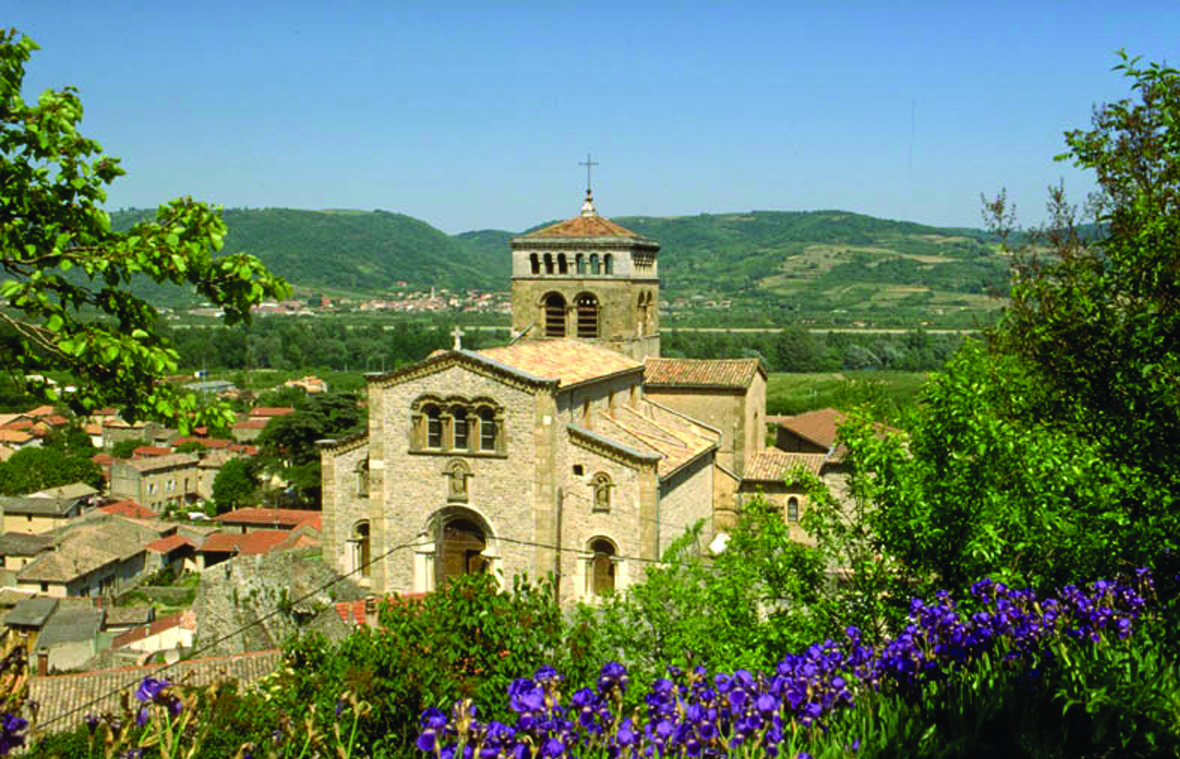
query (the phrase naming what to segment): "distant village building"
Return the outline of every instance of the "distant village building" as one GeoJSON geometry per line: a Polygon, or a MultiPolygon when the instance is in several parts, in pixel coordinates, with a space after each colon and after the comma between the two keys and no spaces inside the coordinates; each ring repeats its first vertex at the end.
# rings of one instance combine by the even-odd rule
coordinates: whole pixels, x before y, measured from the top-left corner
{"type": "Polygon", "coordinates": [[[115,460],[111,466],[110,493],[112,497],[131,500],[159,513],[168,506],[182,506],[197,499],[200,474],[198,457],[192,454],[171,453],[166,455],[127,460],[115,460]]]}

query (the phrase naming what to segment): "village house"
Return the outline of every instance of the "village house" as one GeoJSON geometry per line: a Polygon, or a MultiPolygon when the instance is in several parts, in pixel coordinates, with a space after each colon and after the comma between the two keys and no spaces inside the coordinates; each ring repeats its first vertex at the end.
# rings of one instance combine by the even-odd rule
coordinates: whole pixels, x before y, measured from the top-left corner
{"type": "Polygon", "coordinates": [[[171,453],[160,456],[128,460],[117,460],[112,463],[111,470],[110,493],[112,497],[132,500],[159,513],[167,506],[180,507],[197,499],[200,474],[198,457],[192,454],[171,453]]]}
{"type": "Polygon", "coordinates": [[[84,483],[76,483],[22,496],[0,497],[0,511],[3,517],[3,533],[41,534],[56,529],[91,508],[98,494],[96,489],[84,483]]]}

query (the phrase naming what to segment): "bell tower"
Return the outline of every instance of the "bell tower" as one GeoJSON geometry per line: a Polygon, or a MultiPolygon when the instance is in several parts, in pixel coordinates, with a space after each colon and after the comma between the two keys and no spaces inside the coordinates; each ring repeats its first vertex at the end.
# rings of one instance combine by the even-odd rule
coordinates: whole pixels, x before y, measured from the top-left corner
{"type": "Polygon", "coordinates": [[[660,245],[598,215],[591,192],[588,188],[580,215],[511,240],[512,262],[512,333],[525,333],[524,339],[575,338],[590,341],[618,351],[636,360],[659,356],[659,285],[657,256],[660,245]]]}

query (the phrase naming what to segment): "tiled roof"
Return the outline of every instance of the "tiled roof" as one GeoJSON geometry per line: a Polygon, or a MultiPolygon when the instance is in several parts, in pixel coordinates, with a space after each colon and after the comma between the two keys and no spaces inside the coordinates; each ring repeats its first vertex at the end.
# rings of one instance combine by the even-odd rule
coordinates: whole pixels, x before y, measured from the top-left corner
{"type": "Polygon", "coordinates": [[[145,549],[156,553],[167,554],[183,546],[187,546],[195,549],[197,545],[195,541],[189,539],[176,534],[161,538],[146,544],[145,549]]]}
{"type": "Polygon", "coordinates": [[[642,364],[618,352],[576,339],[522,340],[513,345],[479,350],[478,354],[536,376],[558,380],[562,386],[569,386],[590,380],[640,368],[642,364]]]}
{"type": "Polygon", "coordinates": [[[208,536],[200,548],[200,552],[229,553],[236,553],[243,555],[270,553],[292,537],[291,532],[286,530],[258,530],[246,534],[234,533],[214,533],[208,536]]]}
{"type": "Polygon", "coordinates": [[[109,504],[99,507],[99,510],[108,514],[121,516],[138,519],[155,519],[157,516],[156,512],[146,508],[131,500],[124,500],[109,504]]]}
{"type": "Polygon", "coordinates": [[[42,405],[25,412],[24,413],[33,417],[43,417],[52,415],[56,413],[56,409],[50,405],[42,405]]]}
{"type": "Polygon", "coordinates": [[[44,421],[53,426],[61,426],[66,425],[70,422],[66,417],[56,414],[44,417],[44,421]]]}
{"type": "Polygon", "coordinates": [[[713,448],[719,443],[720,433],[651,401],[641,400],[633,407],[629,404],[621,404],[615,409],[593,415],[591,426],[593,432],[630,449],[659,456],[657,470],[659,477],[665,478],[689,462],[713,448]]]}
{"type": "Polygon", "coordinates": [[[791,453],[773,449],[764,449],[747,460],[743,480],[758,482],[782,482],[789,472],[800,469],[817,476],[828,454],[814,453],[791,453]]]}
{"type": "Polygon", "coordinates": [[[843,413],[835,409],[825,408],[793,416],[781,417],[771,417],[769,421],[775,421],[781,427],[789,430],[800,437],[822,447],[830,449],[836,442],[838,426],[844,422],[845,417],[843,413]]]}
{"type": "Polygon", "coordinates": [[[131,606],[123,607],[110,605],[106,608],[104,625],[108,628],[117,626],[136,625],[142,625],[150,623],[154,612],[152,606],[131,606]]]}
{"type": "Polygon", "coordinates": [[[56,517],[63,517],[70,513],[77,505],[76,499],[64,499],[37,497],[0,497],[0,508],[3,512],[19,514],[27,514],[56,517]]]}
{"type": "Polygon", "coordinates": [[[55,540],[53,537],[44,535],[35,535],[13,532],[0,533],[0,555],[7,556],[32,556],[52,546],[55,540]]]}
{"type": "Polygon", "coordinates": [[[645,385],[654,386],[721,387],[743,389],[748,388],[759,372],[765,373],[758,358],[706,360],[696,359],[648,358],[645,362],[645,385]]]}
{"type": "Polygon", "coordinates": [[[358,600],[336,602],[335,606],[337,613],[343,622],[351,627],[366,626],[366,606],[371,603],[378,609],[384,604],[404,605],[408,603],[421,601],[427,596],[425,592],[387,595],[384,599],[374,597],[358,600]]]}
{"type": "Polygon", "coordinates": [[[119,555],[82,543],[66,544],[55,551],[43,553],[18,571],[18,582],[43,582],[66,583],[81,577],[95,570],[119,560],[119,555]]]}
{"type": "Polygon", "coordinates": [[[549,238],[556,237],[565,238],[616,237],[639,238],[637,234],[603,217],[595,215],[593,216],[578,216],[527,234],[524,238],[549,238]]]}
{"type": "Polygon", "coordinates": [[[14,444],[18,445],[23,444],[33,439],[32,435],[21,430],[9,427],[11,428],[0,428],[0,442],[14,444]]]}
{"type": "Polygon", "coordinates": [[[101,467],[110,466],[116,459],[112,455],[105,453],[98,453],[91,457],[92,461],[101,467]]]}
{"type": "Polygon", "coordinates": [[[37,649],[48,648],[61,644],[92,640],[96,637],[102,626],[103,610],[94,608],[59,608],[49,619],[37,637],[36,644],[37,649]]]}
{"type": "Polygon", "coordinates": [[[268,419],[249,419],[240,421],[234,423],[233,428],[236,429],[264,429],[267,425],[269,421],[268,419]]]}
{"type": "Polygon", "coordinates": [[[141,473],[152,471],[196,464],[199,459],[193,454],[179,454],[173,453],[164,456],[152,457],[122,461],[121,463],[141,473]]]}
{"type": "Polygon", "coordinates": [[[171,454],[172,450],[169,448],[147,445],[149,446],[140,446],[134,449],[133,454],[134,457],[159,457],[171,454]]]}
{"type": "Polygon", "coordinates": [[[268,418],[282,416],[289,414],[294,413],[295,409],[290,407],[258,407],[249,410],[248,415],[252,418],[268,418]]]}
{"type": "Polygon", "coordinates": [[[199,443],[206,449],[221,449],[230,447],[235,443],[231,440],[199,437],[193,436],[178,438],[172,441],[173,448],[189,443],[199,443]]]}
{"type": "Polygon", "coordinates": [[[196,630],[197,621],[195,612],[190,609],[161,617],[150,623],[127,631],[115,637],[112,641],[112,647],[122,647],[150,636],[159,634],[167,630],[178,627],[191,630],[196,630]]]}
{"type": "Polygon", "coordinates": [[[95,423],[90,423],[83,425],[82,429],[87,435],[96,436],[102,435],[102,428],[101,424],[95,423]]]}
{"type": "MultiPolygon", "coordinates": [[[[144,678],[157,672],[166,665],[152,665],[144,667],[124,667],[110,670],[29,678],[29,697],[40,704],[39,721],[44,725],[62,719],[67,721],[59,727],[66,730],[82,724],[87,713],[120,712],[121,692],[133,692],[144,678]]],[[[282,660],[281,650],[273,650],[221,657],[182,661],[168,667],[166,671],[157,675],[169,681],[196,687],[202,687],[221,680],[235,680],[242,684],[251,682],[273,672],[282,660]]]]}
{"type": "Polygon", "coordinates": [[[57,599],[45,597],[34,597],[20,601],[4,618],[4,625],[16,625],[40,628],[48,619],[58,605],[57,599]]]}
{"type": "Polygon", "coordinates": [[[26,497],[39,497],[61,499],[76,499],[89,497],[98,494],[98,490],[86,483],[80,482],[76,482],[65,485],[50,488],[31,494],[26,497]]]}
{"type": "Polygon", "coordinates": [[[244,507],[214,517],[215,521],[222,524],[268,525],[294,527],[305,522],[311,522],[319,529],[322,512],[318,511],[290,509],[275,509],[252,507],[244,507]]]}

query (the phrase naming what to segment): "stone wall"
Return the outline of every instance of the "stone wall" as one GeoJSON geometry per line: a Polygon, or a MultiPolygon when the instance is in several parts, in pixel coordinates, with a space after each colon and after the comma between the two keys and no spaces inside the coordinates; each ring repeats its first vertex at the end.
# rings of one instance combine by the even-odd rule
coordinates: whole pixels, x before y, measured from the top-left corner
{"type": "Polygon", "coordinates": [[[714,535],[712,498],[713,492],[714,456],[710,453],[696,458],[668,477],[662,479],[660,485],[660,497],[658,513],[659,547],[660,554],[688,528],[701,519],[705,520],[703,534],[707,542],[714,535]]]}

